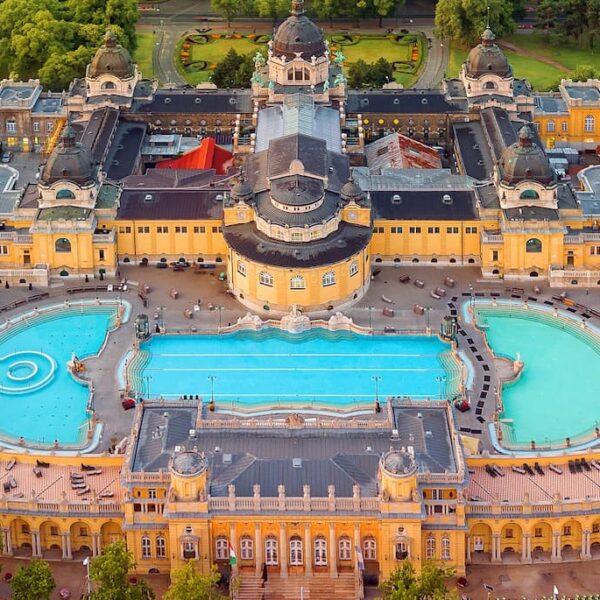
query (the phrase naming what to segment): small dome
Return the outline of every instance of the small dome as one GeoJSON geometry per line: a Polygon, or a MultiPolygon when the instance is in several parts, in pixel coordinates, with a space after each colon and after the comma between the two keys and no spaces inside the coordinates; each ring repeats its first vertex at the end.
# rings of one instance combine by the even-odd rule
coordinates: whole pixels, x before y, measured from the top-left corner
{"type": "Polygon", "coordinates": [[[280,178],[273,182],[270,193],[272,200],[282,205],[293,207],[301,207],[314,204],[322,199],[324,194],[324,186],[321,180],[301,175],[293,175],[280,178]]]}
{"type": "Polygon", "coordinates": [[[71,126],[67,124],[62,133],[60,142],[58,146],[52,153],[42,171],[41,182],[48,184],[61,180],[68,180],[79,184],[84,185],[93,181],[95,174],[95,168],[90,154],[87,148],[80,143],[75,141],[76,137],[75,132],[71,126]]]}
{"type": "Polygon", "coordinates": [[[478,78],[486,74],[494,74],[503,77],[508,77],[512,75],[512,70],[508,60],[500,48],[495,42],[495,36],[488,26],[481,36],[481,43],[471,50],[466,61],[467,69],[467,76],[474,78],[478,78]]]}
{"type": "Polygon", "coordinates": [[[392,450],[383,456],[382,460],[384,469],[390,474],[398,476],[406,476],[410,475],[416,471],[416,464],[412,455],[406,452],[392,450]]]}
{"type": "Polygon", "coordinates": [[[125,79],[133,76],[135,71],[135,67],[128,50],[118,43],[116,36],[110,29],[105,33],[104,44],[97,51],[89,67],[88,73],[89,77],[95,78],[104,74],[112,74],[118,78],[125,79]]]}
{"type": "Polygon", "coordinates": [[[248,201],[252,199],[255,193],[245,177],[242,172],[241,176],[236,183],[232,186],[231,191],[231,198],[235,201],[248,201]]]}
{"type": "Polygon", "coordinates": [[[364,197],[364,193],[362,189],[355,181],[351,175],[347,182],[343,185],[341,189],[340,194],[341,199],[348,202],[353,201],[357,203],[361,201],[364,197]]]}
{"type": "Polygon", "coordinates": [[[180,475],[190,476],[199,474],[206,469],[207,464],[206,459],[197,452],[193,451],[184,451],[174,455],[171,462],[171,467],[172,471],[180,475]]]}
{"type": "Polygon", "coordinates": [[[529,126],[523,126],[518,133],[518,141],[505,149],[499,161],[499,165],[503,182],[513,184],[527,180],[534,181],[545,184],[553,183],[555,179],[555,174],[546,155],[540,146],[535,143],[533,134],[529,126]]]}
{"type": "Polygon", "coordinates": [[[327,51],[324,34],[316,24],[306,17],[303,10],[303,1],[299,0],[292,1],[292,10],[291,15],[278,29],[273,39],[272,48],[273,53],[277,56],[284,55],[289,58],[294,58],[298,53],[304,60],[310,60],[312,56],[320,57],[327,51]]]}

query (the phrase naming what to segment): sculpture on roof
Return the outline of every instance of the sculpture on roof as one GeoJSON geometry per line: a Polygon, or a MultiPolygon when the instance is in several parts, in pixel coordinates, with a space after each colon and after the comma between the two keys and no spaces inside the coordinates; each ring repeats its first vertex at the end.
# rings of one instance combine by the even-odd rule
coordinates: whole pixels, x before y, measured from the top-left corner
{"type": "Polygon", "coordinates": [[[345,84],[347,80],[346,79],[345,75],[342,73],[340,73],[335,77],[334,82],[334,87],[337,87],[345,84]]]}
{"type": "Polygon", "coordinates": [[[335,57],[333,62],[337,65],[342,65],[345,59],[345,56],[341,50],[339,50],[335,53],[335,57]]]}
{"type": "Polygon", "coordinates": [[[251,82],[254,83],[261,85],[264,83],[261,73],[257,71],[255,71],[252,76],[251,78],[251,82]]]}
{"type": "Polygon", "coordinates": [[[266,60],[263,54],[259,51],[258,50],[256,54],[254,57],[254,62],[256,67],[261,67],[265,65],[266,64],[266,60]]]}

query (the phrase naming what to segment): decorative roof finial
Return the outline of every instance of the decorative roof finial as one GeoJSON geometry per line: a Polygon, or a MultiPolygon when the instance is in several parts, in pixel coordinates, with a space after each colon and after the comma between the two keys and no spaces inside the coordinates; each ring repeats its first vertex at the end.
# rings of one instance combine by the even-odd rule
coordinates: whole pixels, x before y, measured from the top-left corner
{"type": "Polygon", "coordinates": [[[487,17],[486,28],[489,29],[490,29],[490,7],[488,4],[487,9],[487,17]]]}
{"type": "Polygon", "coordinates": [[[292,15],[299,16],[303,14],[304,12],[304,0],[292,0],[292,9],[291,11],[292,15]]]}

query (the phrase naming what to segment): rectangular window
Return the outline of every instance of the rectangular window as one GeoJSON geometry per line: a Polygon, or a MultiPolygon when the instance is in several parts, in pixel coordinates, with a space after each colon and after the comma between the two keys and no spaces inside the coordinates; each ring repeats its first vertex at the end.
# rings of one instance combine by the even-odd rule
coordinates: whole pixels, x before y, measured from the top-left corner
{"type": "Polygon", "coordinates": [[[596,256],[600,256],[600,246],[591,246],[590,249],[590,255],[596,256]]]}
{"type": "Polygon", "coordinates": [[[402,234],[403,233],[403,229],[400,225],[400,227],[392,227],[391,229],[391,233],[396,234],[402,234]]]}
{"type": "Polygon", "coordinates": [[[384,227],[373,227],[373,233],[377,233],[382,234],[384,233],[384,227]]]}
{"type": "Polygon", "coordinates": [[[40,123],[38,122],[34,122],[33,125],[33,131],[35,132],[39,132],[40,130],[40,123]]]}
{"type": "Polygon", "coordinates": [[[440,228],[438,227],[428,227],[428,233],[431,234],[439,234],[440,232],[440,228]]]}
{"type": "Polygon", "coordinates": [[[492,253],[492,261],[498,261],[499,259],[499,251],[497,250],[493,250],[492,253]]]}
{"type": "Polygon", "coordinates": [[[513,538],[513,529],[511,528],[507,528],[505,531],[505,537],[508,538],[513,538]]]}
{"type": "Polygon", "coordinates": [[[563,531],[563,535],[566,536],[570,536],[572,531],[571,530],[571,526],[564,526],[563,531]]]}
{"type": "Polygon", "coordinates": [[[561,124],[561,128],[562,132],[567,132],[568,130],[568,123],[565,121],[564,120],[561,124]]]}
{"type": "Polygon", "coordinates": [[[7,245],[0,245],[0,255],[7,255],[9,254],[8,247],[7,245]]]}
{"type": "Polygon", "coordinates": [[[457,227],[447,227],[446,232],[448,234],[458,234],[459,232],[459,228],[457,227]]]}
{"type": "Polygon", "coordinates": [[[142,226],[138,227],[138,233],[141,234],[146,234],[150,233],[150,229],[149,226],[142,226]]]}
{"type": "Polygon", "coordinates": [[[291,235],[291,241],[302,241],[304,236],[303,237],[303,233],[299,232],[293,232],[291,235]]]}
{"type": "Polygon", "coordinates": [[[534,531],[534,537],[543,537],[542,530],[542,528],[535,528],[534,531]]]}
{"type": "Polygon", "coordinates": [[[212,226],[212,233],[221,233],[222,231],[222,227],[218,226],[212,226]]]}
{"type": "Polygon", "coordinates": [[[187,226],[176,226],[175,228],[175,232],[178,233],[187,233],[187,226]]]}
{"type": "Polygon", "coordinates": [[[131,233],[131,227],[129,226],[124,226],[126,227],[121,226],[120,228],[119,226],[119,233],[124,234],[122,233],[127,233],[127,234],[131,233]]]}
{"type": "Polygon", "coordinates": [[[157,493],[156,489],[150,488],[148,491],[148,498],[151,499],[156,499],[157,497],[157,493]]]}
{"type": "Polygon", "coordinates": [[[99,261],[104,261],[105,259],[105,250],[103,249],[99,249],[99,261]]]}
{"type": "Polygon", "coordinates": [[[47,122],[46,127],[48,133],[51,133],[54,129],[54,123],[50,121],[51,122],[47,122]]]}
{"type": "Polygon", "coordinates": [[[205,233],[206,231],[206,230],[205,226],[194,226],[194,230],[193,228],[194,233],[198,234],[199,233],[205,233]]]}
{"type": "Polygon", "coordinates": [[[157,226],[157,233],[162,234],[160,233],[165,234],[169,232],[169,230],[168,226],[157,226]]]}
{"type": "Polygon", "coordinates": [[[421,232],[421,227],[417,227],[413,226],[409,228],[409,233],[412,234],[420,234],[421,232]]]}
{"type": "Polygon", "coordinates": [[[54,536],[58,536],[59,534],[58,527],[54,526],[51,526],[50,529],[50,535],[54,536]]]}
{"type": "Polygon", "coordinates": [[[476,234],[477,232],[477,227],[466,227],[465,230],[466,233],[469,234],[476,234]]]}
{"type": "Polygon", "coordinates": [[[6,132],[9,133],[16,133],[16,122],[14,121],[7,121],[6,124],[6,132]]]}

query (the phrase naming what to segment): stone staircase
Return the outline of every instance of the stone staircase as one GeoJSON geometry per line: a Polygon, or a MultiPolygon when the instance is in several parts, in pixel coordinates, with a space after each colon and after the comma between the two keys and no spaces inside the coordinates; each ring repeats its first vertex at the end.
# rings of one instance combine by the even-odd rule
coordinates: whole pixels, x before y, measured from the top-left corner
{"type": "Polygon", "coordinates": [[[291,575],[285,579],[277,576],[270,576],[265,588],[264,600],[300,600],[301,596],[305,600],[330,600],[335,599],[358,600],[354,574],[339,574],[337,578],[332,578],[327,574],[315,574],[309,577],[291,575]]]}
{"type": "Polygon", "coordinates": [[[237,600],[262,600],[265,598],[262,578],[255,576],[243,574],[240,579],[240,586],[236,596],[237,600]]]}

